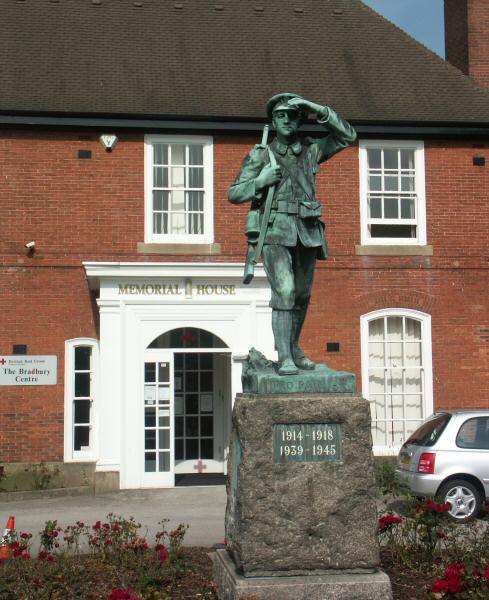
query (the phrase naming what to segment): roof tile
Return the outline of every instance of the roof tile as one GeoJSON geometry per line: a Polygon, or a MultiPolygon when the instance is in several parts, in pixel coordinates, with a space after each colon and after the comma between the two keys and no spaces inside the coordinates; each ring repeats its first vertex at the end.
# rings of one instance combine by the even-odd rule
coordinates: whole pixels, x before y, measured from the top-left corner
{"type": "Polygon", "coordinates": [[[55,3],[49,0],[0,0],[3,30],[0,39],[1,65],[0,113],[40,113],[143,116],[180,118],[265,119],[265,100],[284,88],[334,107],[353,122],[482,123],[489,122],[489,91],[487,91],[358,0],[241,0],[143,0],[61,0],[55,3]]]}

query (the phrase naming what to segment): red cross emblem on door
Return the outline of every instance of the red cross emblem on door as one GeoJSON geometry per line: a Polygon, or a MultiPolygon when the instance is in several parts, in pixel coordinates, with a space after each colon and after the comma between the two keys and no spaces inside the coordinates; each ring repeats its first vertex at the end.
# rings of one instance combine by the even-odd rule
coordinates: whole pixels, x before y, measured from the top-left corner
{"type": "Polygon", "coordinates": [[[207,467],[202,461],[200,458],[196,464],[193,468],[196,469],[199,474],[202,474],[203,472],[207,467]]]}

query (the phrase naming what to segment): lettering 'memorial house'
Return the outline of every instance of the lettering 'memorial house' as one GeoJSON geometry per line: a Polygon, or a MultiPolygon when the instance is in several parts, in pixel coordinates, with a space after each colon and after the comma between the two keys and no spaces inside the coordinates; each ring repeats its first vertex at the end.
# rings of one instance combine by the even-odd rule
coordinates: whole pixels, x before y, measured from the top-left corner
{"type": "MultiPolygon", "coordinates": [[[[486,0],[446,0],[447,63],[357,0],[270,0],[261,7],[237,0],[218,5],[194,0],[146,0],[136,3],[117,0],[27,0],[2,3],[0,134],[2,233],[0,240],[0,361],[46,359],[53,381],[6,381],[0,369],[0,456],[8,474],[40,460],[57,463],[64,474],[82,468],[98,489],[157,487],[222,477],[226,470],[232,401],[241,390],[242,363],[251,346],[275,361],[277,357],[271,323],[271,290],[260,262],[250,285],[243,285],[247,205],[231,205],[226,197],[247,152],[261,141],[268,99],[283,90],[333,107],[356,131],[358,140],[323,164],[316,176],[316,194],[326,229],[329,258],[317,263],[310,303],[299,344],[309,361],[356,374],[359,391],[370,402],[374,453],[392,456],[417,425],[436,408],[488,406],[489,293],[487,271],[489,108],[487,6],[486,0]],[[110,44],[102,34],[111,23],[110,44]],[[284,39],[290,51],[284,64],[284,39]]],[[[301,125],[299,143],[329,135],[311,114],[301,125]]]]}

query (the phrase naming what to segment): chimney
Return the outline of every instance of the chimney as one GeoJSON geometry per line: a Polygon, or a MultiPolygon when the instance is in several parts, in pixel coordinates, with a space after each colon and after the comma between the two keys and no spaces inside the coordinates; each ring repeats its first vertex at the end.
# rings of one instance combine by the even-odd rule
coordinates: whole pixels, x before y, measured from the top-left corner
{"type": "Polygon", "coordinates": [[[489,88],[489,0],[445,0],[445,38],[446,60],[474,79],[481,86],[489,88]]]}

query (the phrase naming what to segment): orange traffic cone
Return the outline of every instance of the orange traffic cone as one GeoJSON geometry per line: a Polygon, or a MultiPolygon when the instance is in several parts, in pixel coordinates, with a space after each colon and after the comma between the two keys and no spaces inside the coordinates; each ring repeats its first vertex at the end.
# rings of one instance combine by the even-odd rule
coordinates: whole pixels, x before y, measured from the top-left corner
{"type": "Polygon", "coordinates": [[[15,516],[9,516],[6,527],[3,537],[0,541],[0,560],[4,560],[10,557],[9,551],[11,538],[10,540],[11,533],[15,527],[15,516]]]}

